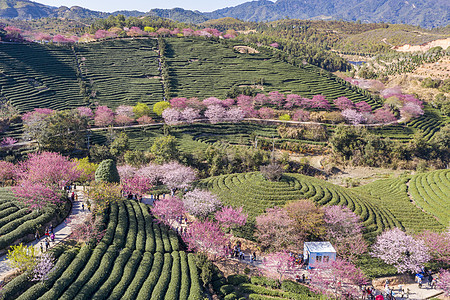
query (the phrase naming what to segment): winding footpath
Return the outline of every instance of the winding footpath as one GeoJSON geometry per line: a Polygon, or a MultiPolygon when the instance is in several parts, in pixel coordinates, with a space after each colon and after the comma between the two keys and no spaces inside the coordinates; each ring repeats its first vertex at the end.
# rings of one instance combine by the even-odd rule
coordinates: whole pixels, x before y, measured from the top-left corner
{"type": "MultiPolygon", "coordinates": [[[[78,218],[86,215],[90,212],[87,209],[83,210],[82,207],[83,200],[83,195],[82,191],[78,190],[75,192],[78,196],[78,200],[73,203],[71,211],[68,217],[60,224],[54,228],[55,237],[55,241],[50,243],[50,249],[58,244],[67,238],[72,232],[71,224],[67,224],[66,220],[71,219],[78,218]]],[[[14,269],[9,266],[6,254],[5,254],[0,257],[0,282],[4,280],[4,278],[16,271],[16,269],[14,269]]],[[[35,247],[35,253],[41,253],[41,242],[44,248],[45,246],[45,240],[46,236],[45,235],[38,240],[39,241],[34,240],[26,245],[35,247]]]]}

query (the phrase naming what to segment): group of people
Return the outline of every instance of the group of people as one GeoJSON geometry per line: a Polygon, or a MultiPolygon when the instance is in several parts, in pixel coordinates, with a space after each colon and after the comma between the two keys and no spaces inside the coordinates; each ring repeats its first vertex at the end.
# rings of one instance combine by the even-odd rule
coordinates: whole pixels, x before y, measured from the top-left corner
{"type": "MultiPolygon", "coordinates": [[[[231,258],[237,258],[240,260],[245,260],[245,253],[242,251],[241,246],[241,242],[239,241],[237,241],[233,248],[230,242],[229,241],[228,246],[225,247],[226,253],[230,255],[231,258]]],[[[255,260],[256,262],[256,252],[253,252],[253,253],[249,255],[249,259],[252,264],[255,260]]]]}
{"type": "MultiPolygon", "coordinates": [[[[53,242],[54,244],[55,240],[55,236],[54,229],[52,224],[49,224],[51,225],[47,228],[46,228],[44,236],[45,236],[45,240],[40,243],[40,247],[41,253],[43,253],[45,248],[45,251],[47,251],[50,246],[50,243],[53,242]]],[[[39,241],[40,237],[39,231],[37,230],[35,234],[35,237],[36,241],[39,241]]]]}

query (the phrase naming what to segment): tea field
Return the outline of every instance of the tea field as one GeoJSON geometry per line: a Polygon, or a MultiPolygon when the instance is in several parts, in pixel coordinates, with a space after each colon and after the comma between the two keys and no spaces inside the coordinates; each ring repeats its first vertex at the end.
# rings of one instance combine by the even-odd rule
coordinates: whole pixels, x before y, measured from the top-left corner
{"type": "Polygon", "coordinates": [[[80,249],[74,248],[62,254],[56,263],[55,270],[49,274],[49,279],[43,282],[36,283],[27,289],[22,288],[21,282],[26,280],[21,276],[17,277],[6,285],[3,290],[4,299],[146,299],[185,299],[200,300],[202,292],[194,258],[194,254],[185,252],[180,249],[180,243],[176,233],[154,222],[145,204],[127,201],[111,205],[105,234],[101,241],[93,248],[86,244],[80,249]]]}
{"type": "Polygon", "coordinates": [[[70,209],[70,205],[68,202],[63,206],[62,211],[49,208],[43,211],[31,210],[27,207],[24,207],[14,196],[10,189],[11,188],[0,188],[0,250],[6,250],[11,244],[16,244],[22,241],[26,242],[33,239],[37,228],[46,224],[55,218],[57,223],[64,219],[70,209]]]}
{"type": "Polygon", "coordinates": [[[157,40],[151,39],[124,39],[122,40],[116,40],[84,44],[77,44],[75,48],[78,60],[83,75],[92,86],[92,90],[95,94],[94,100],[102,105],[114,108],[120,105],[135,105],[138,101],[151,105],[156,102],[163,100],[163,91],[158,66],[157,40]]]}
{"type": "Polygon", "coordinates": [[[171,83],[172,97],[194,97],[205,98],[213,96],[218,97],[225,97],[228,90],[235,86],[249,86],[261,83],[262,79],[265,92],[278,91],[285,93],[295,93],[308,98],[321,93],[330,100],[345,96],[355,102],[366,101],[374,107],[380,106],[364,95],[353,91],[319,68],[308,65],[299,68],[278,59],[271,54],[264,52],[250,54],[234,52],[233,44],[211,40],[167,38],[166,43],[166,55],[171,83]]]}

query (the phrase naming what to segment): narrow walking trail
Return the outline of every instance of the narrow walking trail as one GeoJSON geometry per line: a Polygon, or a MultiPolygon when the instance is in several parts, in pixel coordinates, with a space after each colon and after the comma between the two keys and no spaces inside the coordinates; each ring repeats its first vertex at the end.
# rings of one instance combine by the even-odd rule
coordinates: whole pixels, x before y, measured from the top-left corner
{"type": "MultiPolygon", "coordinates": [[[[54,228],[55,237],[55,241],[50,243],[49,249],[50,249],[58,244],[68,237],[72,232],[71,226],[76,223],[67,224],[67,219],[72,219],[76,217],[81,219],[89,213],[85,204],[85,209],[83,210],[82,206],[84,199],[83,193],[80,189],[75,191],[78,196],[78,200],[73,202],[72,209],[68,217],[60,224],[54,228]]],[[[15,272],[16,270],[10,267],[7,260],[6,253],[0,257],[0,281],[3,281],[5,277],[15,272]]],[[[26,245],[35,247],[35,253],[40,254],[41,252],[41,242],[45,251],[45,241],[46,237],[44,234],[38,241],[34,240],[26,245]]]]}

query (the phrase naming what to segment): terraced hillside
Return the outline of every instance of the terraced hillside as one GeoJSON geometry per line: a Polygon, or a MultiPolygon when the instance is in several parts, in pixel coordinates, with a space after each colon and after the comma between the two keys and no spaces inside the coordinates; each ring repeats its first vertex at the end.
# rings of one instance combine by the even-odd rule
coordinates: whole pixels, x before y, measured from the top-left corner
{"type": "Polygon", "coordinates": [[[402,225],[393,214],[386,209],[375,204],[370,196],[365,196],[316,178],[297,174],[285,174],[280,182],[271,182],[264,179],[260,173],[243,173],[239,174],[222,175],[200,180],[199,185],[208,189],[217,194],[225,204],[237,207],[242,206],[252,219],[256,216],[264,212],[266,208],[277,206],[282,206],[291,201],[303,199],[310,199],[321,205],[345,205],[361,217],[366,228],[366,237],[370,239],[384,230],[388,228],[397,227],[402,227],[402,225]]]}
{"type": "Polygon", "coordinates": [[[74,249],[65,252],[57,261],[55,271],[50,274],[47,281],[38,283],[26,290],[22,289],[14,280],[24,280],[19,277],[12,281],[4,288],[5,294],[5,299],[105,299],[184,299],[201,300],[201,289],[193,254],[188,254],[180,250],[179,240],[176,234],[166,228],[154,223],[146,205],[132,201],[126,201],[111,206],[105,235],[96,247],[83,246],[80,250],[74,249]]]}
{"type": "Polygon", "coordinates": [[[0,46],[0,101],[9,101],[22,112],[28,111],[34,108],[69,109],[83,105],[83,98],[80,93],[80,89],[77,78],[75,58],[71,49],[67,47],[62,47],[49,45],[29,44],[6,44],[2,43],[0,46]]]}
{"type": "Polygon", "coordinates": [[[436,195],[432,195],[436,187],[436,182],[444,189],[448,184],[448,170],[444,170],[423,174],[424,175],[413,176],[409,184],[409,192],[417,197],[416,203],[420,206],[419,202],[426,208],[424,212],[420,207],[416,206],[408,195],[408,185],[409,177],[393,179],[378,180],[372,183],[353,189],[354,191],[362,194],[367,193],[375,198],[374,204],[381,208],[388,210],[400,221],[404,228],[415,232],[419,232],[426,230],[440,231],[447,227],[449,223],[439,222],[432,213],[436,211],[436,207],[439,202],[442,211],[439,215],[448,217],[448,212],[444,210],[449,204],[448,196],[443,198],[436,198],[436,195]],[[429,186],[420,187],[418,184],[428,184],[421,179],[430,177],[430,181],[429,186]],[[438,181],[439,178],[434,179],[435,174],[445,180],[445,177],[447,181],[438,181]],[[431,197],[424,192],[429,190],[431,197]],[[423,193],[415,193],[418,189],[423,193]]]}
{"type": "Polygon", "coordinates": [[[32,239],[37,229],[51,221],[54,218],[63,219],[70,208],[68,204],[64,212],[60,212],[54,209],[47,209],[44,211],[31,210],[27,207],[23,207],[16,199],[9,188],[0,188],[0,250],[3,250],[7,248],[11,245],[23,240],[26,241],[32,239]]]}
{"type": "Polygon", "coordinates": [[[173,97],[195,97],[204,98],[214,96],[224,98],[228,90],[234,86],[259,84],[263,79],[264,85],[264,91],[268,92],[276,90],[286,93],[296,93],[308,98],[318,94],[322,94],[331,100],[344,96],[355,102],[366,101],[375,107],[378,105],[363,95],[354,92],[331,77],[327,77],[320,69],[309,65],[299,68],[279,60],[272,55],[263,53],[245,54],[235,52],[230,44],[225,44],[210,40],[191,39],[187,38],[180,39],[172,38],[166,39],[167,59],[173,97]]]}
{"type": "Polygon", "coordinates": [[[408,192],[414,201],[414,203],[424,210],[436,217],[441,224],[447,227],[450,221],[450,170],[440,170],[412,176],[408,184],[408,192]]]}
{"type": "Polygon", "coordinates": [[[120,40],[116,40],[84,44],[79,44],[75,46],[82,73],[86,77],[88,81],[93,83],[93,90],[96,94],[95,100],[101,104],[114,108],[120,105],[135,105],[137,101],[150,104],[163,100],[163,91],[158,66],[157,41],[153,39],[124,39],[120,40]]]}

